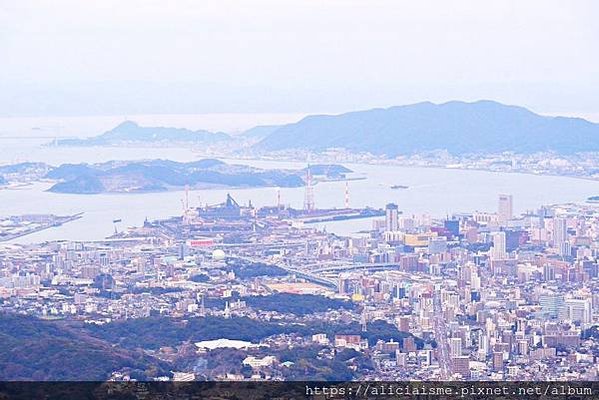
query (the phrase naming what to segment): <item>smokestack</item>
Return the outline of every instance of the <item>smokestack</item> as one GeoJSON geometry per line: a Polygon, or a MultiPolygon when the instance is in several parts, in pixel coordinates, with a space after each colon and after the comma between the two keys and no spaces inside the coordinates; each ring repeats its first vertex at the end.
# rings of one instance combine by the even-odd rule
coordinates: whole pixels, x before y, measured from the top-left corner
{"type": "Polygon", "coordinates": [[[345,184],[345,192],[344,203],[345,209],[349,209],[350,208],[349,199],[349,192],[348,181],[346,181],[345,184]]]}

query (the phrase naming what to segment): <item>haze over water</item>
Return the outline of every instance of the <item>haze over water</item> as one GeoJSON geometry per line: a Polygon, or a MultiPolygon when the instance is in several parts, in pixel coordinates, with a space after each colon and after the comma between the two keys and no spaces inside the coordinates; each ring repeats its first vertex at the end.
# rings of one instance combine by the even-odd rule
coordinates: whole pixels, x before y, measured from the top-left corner
{"type": "MultiPolygon", "coordinates": [[[[406,215],[426,213],[440,218],[455,212],[496,211],[498,193],[513,194],[515,212],[520,213],[546,204],[566,202],[584,202],[587,197],[599,194],[599,182],[566,177],[540,176],[524,174],[430,168],[419,168],[343,163],[365,180],[350,181],[350,206],[355,207],[382,207],[391,201],[398,204],[406,215]],[[408,189],[392,190],[391,185],[407,185],[408,189]]],[[[58,239],[81,240],[101,239],[114,232],[113,219],[123,219],[117,229],[141,225],[146,217],[152,220],[181,214],[183,191],[157,193],[80,195],[45,192],[51,183],[37,183],[24,188],[0,190],[0,215],[12,215],[38,213],[71,214],[85,212],[82,219],[51,229],[17,239],[13,242],[28,243],[58,239]]],[[[33,139],[40,131],[28,129],[29,139],[0,139],[4,150],[0,154],[0,163],[39,161],[54,165],[85,162],[94,163],[112,160],[149,159],[161,158],[184,162],[205,158],[188,148],[160,148],[154,147],[136,148],[98,147],[78,148],[42,146],[48,139],[33,139]]],[[[231,193],[242,205],[251,201],[255,206],[274,205],[276,201],[276,188],[253,188],[249,189],[218,189],[190,191],[190,202],[192,206],[222,202],[227,193],[231,193]]],[[[318,183],[315,188],[316,207],[343,207],[345,182],[318,183]]],[[[321,224],[317,226],[342,235],[351,234],[372,227],[372,220],[364,219],[321,224]]],[[[224,159],[229,163],[245,164],[263,168],[304,168],[306,163],[293,162],[234,160],[224,159]]],[[[293,207],[303,207],[304,188],[282,188],[281,193],[282,202],[293,207]]],[[[98,126],[93,131],[94,136],[105,129],[98,126]]]]}
{"type": "MultiPolygon", "coordinates": [[[[431,168],[417,168],[344,163],[365,180],[350,181],[350,206],[355,207],[382,207],[391,201],[398,204],[406,215],[427,213],[435,217],[441,217],[454,212],[495,211],[498,193],[513,193],[515,212],[521,212],[550,203],[583,201],[589,196],[599,194],[599,182],[572,178],[431,168]],[[408,189],[392,190],[391,185],[407,185],[408,189]]],[[[123,219],[117,229],[141,225],[145,218],[156,219],[181,214],[183,191],[160,193],[80,195],[45,192],[51,183],[39,183],[19,189],[0,190],[1,215],[41,213],[70,214],[85,212],[83,219],[17,239],[14,242],[25,243],[59,239],[82,240],[101,239],[114,232],[113,219],[123,219]]],[[[123,160],[160,158],[178,161],[190,161],[203,158],[188,148],[158,148],[154,147],[136,148],[96,147],[92,148],[46,147],[47,139],[34,139],[22,140],[1,138],[3,149],[0,160],[3,164],[15,161],[41,161],[54,165],[85,162],[93,163],[117,159],[123,160]]],[[[240,203],[247,204],[250,200],[255,206],[272,205],[276,202],[276,188],[255,188],[251,189],[221,189],[190,191],[190,205],[211,204],[223,201],[227,193],[231,193],[240,203]]],[[[343,207],[345,182],[329,182],[315,185],[315,198],[317,207],[343,207]]],[[[321,224],[329,231],[344,235],[371,228],[372,220],[365,219],[321,224]]],[[[262,168],[304,168],[306,163],[268,161],[224,160],[229,163],[247,164],[262,168]]],[[[281,193],[282,202],[293,207],[303,207],[304,188],[282,188],[281,193]]],[[[27,136],[32,137],[39,136],[40,130],[29,130],[27,136]]],[[[105,128],[97,126],[92,135],[100,134],[105,128]]]]}

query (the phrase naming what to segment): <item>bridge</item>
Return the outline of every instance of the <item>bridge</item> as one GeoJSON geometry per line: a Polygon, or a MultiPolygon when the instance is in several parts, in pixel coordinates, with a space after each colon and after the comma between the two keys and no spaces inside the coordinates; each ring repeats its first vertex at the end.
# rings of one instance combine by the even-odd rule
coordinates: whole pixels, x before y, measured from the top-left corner
{"type": "MultiPolygon", "coordinates": [[[[275,265],[278,267],[288,272],[288,273],[304,279],[307,281],[321,285],[329,288],[337,291],[338,287],[337,283],[335,280],[322,277],[316,275],[311,272],[303,271],[298,270],[284,265],[275,265]]],[[[231,256],[231,258],[236,259],[247,261],[253,263],[260,263],[264,262],[263,260],[250,258],[251,257],[237,256],[231,256]]]]}
{"type": "Polygon", "coordinates": [[[339,272],[357,270],[361,270],[378,271],[390,269],[395,270],[399,270],[399,263],[354,263],[356,264],[347,263],[338,265],[331,265],[325,266],[318,268],[310,269],[311,272],[316,273],[339,272]]]}
{"type": "Polygon", "coordinates": [[[213,247],[226,248],[242,248],[249,247],[255,249],[259,249],[264,248],[273,249],[295,247],[302,247],[306,245],[306,241],[305,240],[301,241],[289,241],[274,243],[215,243],[213,247]]]}

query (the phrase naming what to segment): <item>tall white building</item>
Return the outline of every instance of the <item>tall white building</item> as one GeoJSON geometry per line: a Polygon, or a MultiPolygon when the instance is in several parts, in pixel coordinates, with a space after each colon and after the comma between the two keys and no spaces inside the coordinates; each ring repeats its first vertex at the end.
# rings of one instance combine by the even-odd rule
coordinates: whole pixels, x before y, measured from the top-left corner
{"type": "Polygon", "coordinates": [[[588,323],[592,322],[592,304],[591,299],[566,299],[564,305],[564,312],[563,316],[564,318],[574,322],[588,323]]]}
{"type": "Polygon", "coordinates": [[[459,338],[449,338],[450,356],[453,357],[457,357],[462,356],[462,339],[458,337],[459,338]]]}
{"type": "Polygon", "coordinates": [[[481,334],[478,345],[478,352],[485,357],[489,352],[490,347],[490,343],[489,336],[486,334],[481,334]]]}
{"type": "Polygon", "coordinates": [[[500,194],[498,204],[498,222],[503,226],[507,225],[507,222],[513,218],[513,199],[512,195],[500,194]]]}
{"type": "Polygon", "coordinates": [[[564,256],[570,256],[570,245],[568,241],[567,226],[567,219],[560,217],[555,217],[553,220],[553,241],[554,247],[557,251],[559,255],[564,256]]]}
{"type": "Polygon", "coordinates": [[[399,225],[398,212],[398,206],[392,203],[386,204],[385,223],[385,227],[386,231],[397,231],[399,228],[398,223],[399,225]]]}
{"type": "Polygon", "coordinates": [[[502,260],[506,258],[506,237],[505,232],[496,232],[492,234],[492,239],[493,245],[490,252],[490,256],[491,260],[502,260]]]}

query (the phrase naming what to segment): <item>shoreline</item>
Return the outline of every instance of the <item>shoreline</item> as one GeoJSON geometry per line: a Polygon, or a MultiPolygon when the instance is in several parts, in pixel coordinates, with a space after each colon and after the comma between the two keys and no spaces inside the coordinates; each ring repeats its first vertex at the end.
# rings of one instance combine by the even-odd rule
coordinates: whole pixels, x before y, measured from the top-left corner
{"type": "Polygon", "coordinates": [[[57,220],[50,224],[46,224],[26,231],[10,235],[7,237],[0,238],[0,243],[7,242],[26,236],[47,230],[55,227],[59,227],[67,223],[83,218],[83,212],[78,213],[66,216],[56,216],[57,220]]]}
{"type": "MultiPolygon", "coordinates": [[[[339,160],[332,161],[325,161],[331,163],[362,165],[376,166],[379,165],[395,167],[412,168],[421,168],[447,170],[470,171],[476,171],[494,173],[500,174],[505,173],[538,176],[556,177],[578,179],[588,181],[599,182],[599,177],[595,178],[588,176],[569,175],[544,173],[537,173],[530,171],[513,171],[507,170],[503,171],[499,171],[491,169],[481,168],[455,167],[451,167],[440,165],[417,165],[398,163],[391,160],[386,160],[389,162],[384,162],[385,160],[378,160],[374,162],[363,161],[339,160]]],[[[237,158],[222,157],[221,160],[239,160],[265,162],[283,162],[306,163],[305,160],[294,158],[284,158],[280,159],[247,157],[237,158]]]]}

